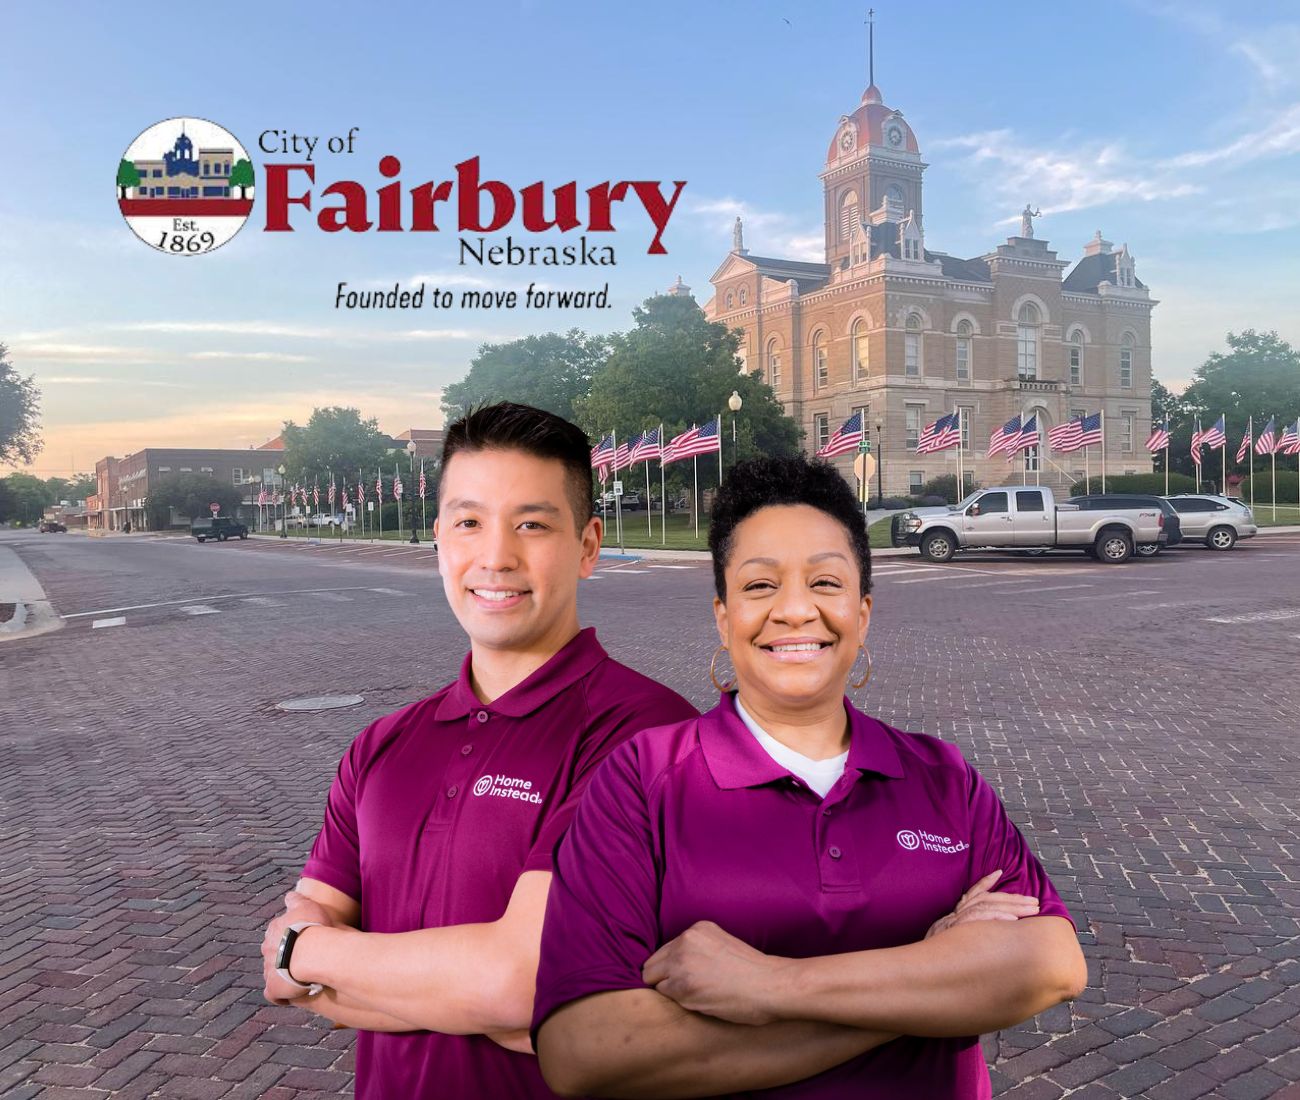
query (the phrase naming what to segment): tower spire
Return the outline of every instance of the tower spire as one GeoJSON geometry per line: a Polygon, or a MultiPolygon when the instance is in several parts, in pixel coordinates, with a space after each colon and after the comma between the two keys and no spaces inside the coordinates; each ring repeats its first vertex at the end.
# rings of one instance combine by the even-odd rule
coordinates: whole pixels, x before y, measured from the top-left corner
{"type": "Polygon", "coordinates": [[[868,10],[869,44],[869,86],[874,86],[874,7],[868,10]]]}

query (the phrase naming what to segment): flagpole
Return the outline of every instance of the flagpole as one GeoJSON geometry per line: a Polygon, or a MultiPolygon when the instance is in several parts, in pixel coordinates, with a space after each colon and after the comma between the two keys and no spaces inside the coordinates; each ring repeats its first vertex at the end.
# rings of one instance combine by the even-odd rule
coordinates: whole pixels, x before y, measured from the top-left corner
{"type": "MultiPolygon", "coordinates": [[[[1197,453],[1195,459],[1199,459],[1201,426],[1199,417],[1196,418],[1196,434],[1195,438],[1196,442],[1194,449],[1197,453]]],[[[1194,460],[1195,471],[1196,475],[1196,492],[1200,494],[1201,488],[1201,465],[1200,460],[1194,460]]]]}
{"type": "Polygon", "coordinates": [[[664,464],[664,453],[665,441],[664,426],[661,421],[659,432],[660,465],[661,481],[662,545],[666,546],[666,523],[667,507],[664,464]]]}
{"type": "Polygon", "coordinates": [[[1226,496],[1226,457],[1227,443],[1226,420],[1225,421],[1224,438],[1221,447],[1221,472],[1220,495],[1226,496]]]}
{"type": "Polygon", "coordinates": [[[376,510],[379,518],[379,539],[382,543],[383,538],[382,509],[383,504],[382,499],[382,468],[378,468],[376,486],[377,506],[376,510]]]}
{"type": "Polygon", "coordinates": [[[698,455],[693,456],[694,480],[693,497],[694,527],[695,537],[698,541],[699,535],[699,500],[698,477],[698,455]]]}
{"type": "Polygon", "coordinates": [[[1102,493],[1106,494],[1106,446],[1105,427],[1104,408],[1099,411],[1099,425],[1101,438],[1100,445],[1101,478],[1102,484],[1102,493]]]}
{"type": "Polygon", "coordinates": [[[721,413],[719,413],[717,420],[718,460],[719,458],[719,488],[721,488],[723,477],[723,450],[721,430],[721,413]]]}
{"type": "Polygon", "coordinates": [[[1165,478],[1165,496],[1169,496],[1169,478],[1170,456],[1169,452],[1170,448],[1169,443],[1168,420],[1166,417],[1165,428],[1167,440],[1164,450],[1165,456],[1164,468],[1165,478]]]}
{"type": "MultiPolygon", "coordinates": [[[[1254,505],[1253,462],[1253,438],[1252,443],[1247,455],[1249,484],[1250,503],[1253,512],[1254,505]]],[[[1251,433],[1253,437],[1253,415],[1252,413],[1249,422],[1251,428],[1251,433]]]]}
{"type": "Polygon", "coordinates": [[[1276,487],[1276,449],[1275,445],[1271,445],[1270,454],[1272,469],[1272,518],[1274,523],[1276,523],[1277,515],[1276,487]]]}
{"type": "MultiPolygon", "coordinates": [[[[623,532],[621,517],[621,494],[616,491],[615,495],[617,536],[621,554],[625,552],[623,532]]],[[[616,433],[616,428],[611,434],[613,450],[614,479],[617,488],[619,481],[619,470],[617,464],[617,455],[618,451],[616,433]]]]}
{"type": "Polygon", "coordinates": [[[1089,458],[1090,446],[1085,445],[1084,449],[1085,469],[1085,495],[1091,495],[1090,478],[1090,467],[1089,458]]]}
{"type": "MultiPolygon", "coordinates": [[[[421,492],[421,525],[428,540],[427,514],[427,510],[425,494],[421,492]]],[[[420,473],[422,484],[424,481],[424,459],[421,458],[420,473]]]]}

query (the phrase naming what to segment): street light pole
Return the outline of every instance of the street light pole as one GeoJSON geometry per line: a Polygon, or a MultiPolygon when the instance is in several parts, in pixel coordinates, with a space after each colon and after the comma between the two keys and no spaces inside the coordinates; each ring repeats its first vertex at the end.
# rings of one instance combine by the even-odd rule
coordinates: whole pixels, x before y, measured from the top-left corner
{"type": "Polygon", "coordinates": [[[877,504],[878,508],[883,508],[883,445],[882,422],[878,420],[875,425],[877,438],[876,445],[877,455],[876,453],[878,482],[878,499],[877,504]]]}
{"type": "Polygon", "coordinates": [[[733,432],[733,466],[738,460],[738,446],[736,424],[736,415],[741,410],[743,402],[737,390],[734,389],[728,400],[728,406],[733,414],[732,424],[733,432]]]}
{"type": "Polygon", "coordinates": [[[277,470],[280,480],[277,490],[281,496],[281,528],[279,538],[287,538],[287,506],[283,492],[284,480],[284,476],[286,472],[286,468],[282,463],[277,470]]]}
{"type": "Polygon", "coordinates": [[[416,545],[420,543],[417,530],[415,500],[415,456],[417,448],[417,442],[413,439],[408,442],[407,449],[410,460],[410,482],[408,488],[408,495],[410,500],[411,534],[410,543],[416,545]]]}

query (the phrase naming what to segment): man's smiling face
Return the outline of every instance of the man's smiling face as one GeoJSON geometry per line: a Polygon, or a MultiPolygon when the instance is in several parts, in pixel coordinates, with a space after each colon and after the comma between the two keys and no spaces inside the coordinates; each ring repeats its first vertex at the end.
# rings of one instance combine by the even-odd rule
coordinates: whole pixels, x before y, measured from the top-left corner
{"type": "Polygon", "coordinates": [[[542,458],[516,450],[457,451],[443,472],[437,527],[439,566],[448,602],[475,647],[523,651],[557,649],[578,631],[576,592],[578,579],[590,576],[599,553],[600,521],[594,518],[579,528],[575,520],[563,464],[557,459],[542,458]]]}

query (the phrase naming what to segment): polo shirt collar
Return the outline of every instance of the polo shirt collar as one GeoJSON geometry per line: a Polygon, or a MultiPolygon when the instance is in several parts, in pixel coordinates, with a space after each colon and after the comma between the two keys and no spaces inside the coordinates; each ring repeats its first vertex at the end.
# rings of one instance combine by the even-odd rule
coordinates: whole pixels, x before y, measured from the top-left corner
{"type": "MultiPolygon", "coordinates": [[[[701,749],[710,773],[720,788],[729,789],[760,786],[788,776],[789,772],[766,752],[744,724],[735,708],[735,692],[725,692],[715,707],[699,719],[699,736],[701,749]]],[[[858,710],[846,696],[844,703],[850,725],[850,741],[845,773],[855,769],[861,774],[869,772],[900,780],[904,775],[900,758],[883,724],[858,710]]]]}
{"type": "Polygon", "coordinates": [[[472,711],[482,709],[504,717],[521,718],[534,712],[592,671],[608,655],[596,638],[595,628],[587,628],[580,631],[547,661],[524,680],[491,702],[486,704],[479,700],[471,685],[472,652],[464,657],[458,678],[444,697],[436,712],[437,719],[443,721],[463,718],[472,711]]]}

